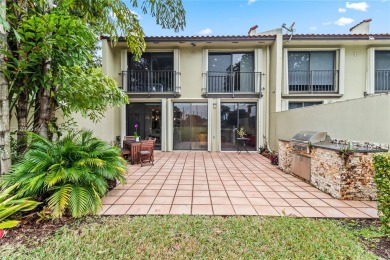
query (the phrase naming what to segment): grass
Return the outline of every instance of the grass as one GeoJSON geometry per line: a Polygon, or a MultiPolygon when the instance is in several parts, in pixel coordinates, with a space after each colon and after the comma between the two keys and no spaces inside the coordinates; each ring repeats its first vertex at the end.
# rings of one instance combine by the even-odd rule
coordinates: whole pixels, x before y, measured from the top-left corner
{"type": "Polygon", "coordinates": [[[119,217],[93,217],[85,218],[72,226],[60,229],[56,234],[41,245],[31,248],[18,245],[0,247],[0,254],[7,259],[115,259],[173,258],[250,259],[377,259],[364,248],[352,231],[332,220],[301,219],[285,217],[271,218],[249,217],[230,217],[226,218],[218,217],[188,216],[147,216],[137,217],[121,216],[119,217]]]}

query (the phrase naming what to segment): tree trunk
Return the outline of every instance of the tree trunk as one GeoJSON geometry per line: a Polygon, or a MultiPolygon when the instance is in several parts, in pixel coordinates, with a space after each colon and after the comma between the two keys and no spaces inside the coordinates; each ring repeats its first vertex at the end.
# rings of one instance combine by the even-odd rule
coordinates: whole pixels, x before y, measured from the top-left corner
{"type": "MultiPolygon", "coordinates": [[[[4,55],[0,55],[0,117],[0,171],[0,175],[8,172],[11,166],[11,159],[10,136],[10,123],[9,110],[8,87],[8,82],[5,76],[1,71],[5,68],[5,64],[4,55]]],[[[0,24],[0,49],[6,49],[7,45],[7,36],[6,32],[0,24]]],[[[6,6],[6,0],[0,0],[0,6],[6,6]]],[[[0,15],[5,19],[6,16],[4,7],[4,13],[0,15]]]]}
{"type": "Polygon", "coordinates": [[[39,90],[37,96],[35,108],[36,112],[34,116],[35,117],[34,122],[34,132],[35,132],[42,136],[46,138],[51,138],[52,135],[49,129],[49,124],[51,120],[51,109],[50,111],[51,105],[50,90],[50,83],[47,83],[49,86],[42,86],[39,90]]]}
{"type": "Polygon", "coordinates": [[[18,127],[17,136],[17,150],[18,154],[22,154],[26,149],[27,145],[26,138],[26,132],[28,129],[28,105],[29,99],[28,94],[28,90],[24,89],[20,94],[17,102],[16,109],[16,115],[18,127]]]}
{"type": "MultiPolygon", "coordinates": [[[[37,96],[37,100],[35,108],[35,115],[39,117],[35,119],[34,131],[40,135],[51,140],[52,134],[50,131],[49,126],[51,119],[51,92],[52,85],[51,76],[51,59],[50,54],[43,62],[43,71],[45,79],[44,81],[44,85],[40,87],[37,96]]],[[[53,6],[53,0],[45,0],[45,13],[49,13],[53,6]]]]}

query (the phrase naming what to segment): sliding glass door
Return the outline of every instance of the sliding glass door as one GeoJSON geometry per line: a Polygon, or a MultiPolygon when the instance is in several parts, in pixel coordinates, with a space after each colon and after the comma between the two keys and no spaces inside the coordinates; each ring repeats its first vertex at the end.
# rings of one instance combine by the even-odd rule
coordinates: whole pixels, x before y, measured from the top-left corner
{"type": "Polygon", "coordinates": [[[149,137],[155,137],[156,139],[155,149],[161,149],[161,103],[130,103],[127,107],[127,130],[126,128],[127,135],[132,136],[136,130],[135,125],[138,124],[137,134],[141,136],[141,140],[149,137]]]}
{"type": "Polygon", "coordinates": [[[174,103],[174,109],[173,122],[174,126],[173,133],[173,146],[174,150],[207,150],[208,138],[207,131],[208,133],[208,116],[207,103],[174,103]]]}
{"type": "Polygon", "coordinates": [[[257,108],[256,103],[221,103],[221,150],[225,151],[234,150],[236,149],[237,133],[237,129],[244,128],[246,133],[245,137],[249,139],[247,143],[248,150],[256,151],[256,132],[257,128],[256,119],[257,117],[256,112],[257,108]]]}

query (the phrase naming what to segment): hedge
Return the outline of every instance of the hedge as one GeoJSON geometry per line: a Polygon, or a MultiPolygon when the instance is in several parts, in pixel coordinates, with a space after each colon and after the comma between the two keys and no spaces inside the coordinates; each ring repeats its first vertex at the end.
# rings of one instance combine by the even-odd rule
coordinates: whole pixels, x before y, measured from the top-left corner
{"type": "Polygon", "coordinates": [[[380,214],[380,219],[383,227],[386,233],[390,236],[390,153],[383,153],[381,154],[375,154],[373,158],[374,159],[375,175],[374,179],[377,187],[377,196],[378,210],[380,214]]]}

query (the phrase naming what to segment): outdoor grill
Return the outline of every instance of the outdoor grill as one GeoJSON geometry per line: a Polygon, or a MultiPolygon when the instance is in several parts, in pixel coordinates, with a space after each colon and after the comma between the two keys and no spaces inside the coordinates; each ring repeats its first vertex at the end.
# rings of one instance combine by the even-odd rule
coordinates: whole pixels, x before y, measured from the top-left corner
{"type": "Polygon", "coordinates": [[[291,146],[293,151],[291,161],[291,172],[300,177],[306,180],[310,181],[311,175],[311,169],[310,171],[311,163],[311,157],[309,156],[310,150],[310,145],[320,143],[326,143],[330,142],[330,138],[327,134],[327,132],[303,131],[298,133],[291,138],[291,146]]]}
{"type": "Polygon", "coordinates": [[[309,145],[321,142],[330,142],[330,138],[327,134],[327,132],[304,131],[303,131],[302,131],[294,135],[291,139],[291,146],[293,150],[300,151],[305,153],[309,153],[309,145]]]}

